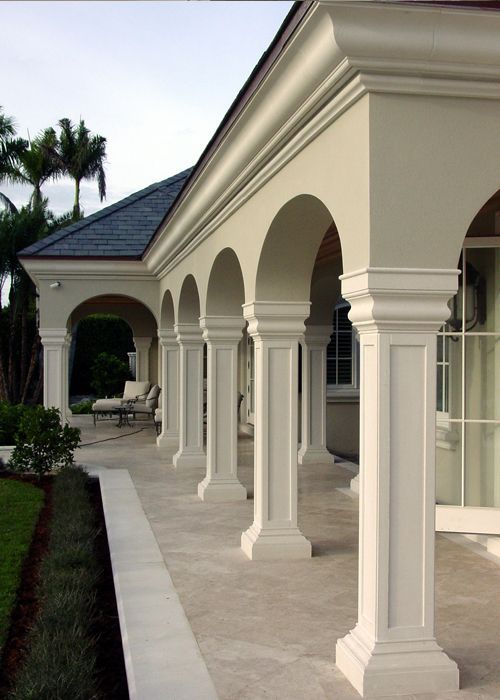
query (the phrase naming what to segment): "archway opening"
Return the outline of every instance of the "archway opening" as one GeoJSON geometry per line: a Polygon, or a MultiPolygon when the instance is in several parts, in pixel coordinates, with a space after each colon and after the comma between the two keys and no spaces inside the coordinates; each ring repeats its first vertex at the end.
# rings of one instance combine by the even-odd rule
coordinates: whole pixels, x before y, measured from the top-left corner
{"type": "Polygon", "coordinates": [[[89,396],[113,395],[123,390],[124,382],[130,379],[136,379],[139,374],[149,375],[143,380],[155,384],[158,380],[158,358],[156,321],[153,315],[146,306],[134,298],[122,295],[101,295],[88,299],[76,307],[71,314],[68,323],[72,333],[72,337],[68,360],[70,389],[70,404],[77,404],[89,396]],[[137,361],[140,353],[139,367],[137,361]]]}

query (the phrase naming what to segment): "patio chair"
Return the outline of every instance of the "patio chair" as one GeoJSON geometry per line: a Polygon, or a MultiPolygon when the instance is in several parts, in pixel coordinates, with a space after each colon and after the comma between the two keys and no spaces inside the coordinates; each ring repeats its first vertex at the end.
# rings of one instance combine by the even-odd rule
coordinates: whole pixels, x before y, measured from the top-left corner
{"type": "Polygon", "coordinates": [[[145,415],[149,418],[153,418],[158,406],[159,397],[162,389],[156,384],[150,389],[145,398],[135,401],[131,410],[135,419],[137,415],[145,415]]]}
{"type": "Polygon", "coordinates": [[[118,408],[125,402],[134,400],[136,401],[146,397],[150,389],[150,382],[130,381],[125,382],[124,391],[122,397],[105,398],[96,400],[92,406],[92,411],[95,425],[99,417],[111,416],[114,409],[118,408]]]}

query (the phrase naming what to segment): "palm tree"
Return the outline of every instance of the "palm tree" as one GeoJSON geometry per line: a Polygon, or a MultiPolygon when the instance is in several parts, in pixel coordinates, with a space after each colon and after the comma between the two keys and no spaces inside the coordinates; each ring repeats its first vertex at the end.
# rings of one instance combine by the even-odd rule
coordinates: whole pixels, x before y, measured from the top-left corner
{"type": "MultiPolygon", "coordinates": [[[[7,182],[11,181],[12,171],[19,161],[19,157],[27,149],[27,143],[24,139],[16,137],[16,129],[14,119],[5,115],[2,107],[0,105],[0,182],[7,182]]],[[[0,192],[0,202],[11,212],[18,211],[12,201],[4,194],[0,192]]]]}
{"type": "Polygon", "coordinates": [[[47,128],[36,137],[33,141],[29,142],[29,146],[18,155],[17,165],[11,166],[8,177],[10,181],[32,186],[33,190],[29,204],[33,207],[41,206],[43,201],[41,187],[48,179],[60,177],[61,173],[60,166],[50,153],[57,147],[57,136],[54,128],[47,128]]]}
{"type": "Polygon", "coordinates": [[[59,121],[60,133],[59,141],[56,148],[48,149],[61,171],[73,179],[75,183],[75,191],[73,211],[73,219],[81,219],[80,198],[80,185],[82,180],[97,180],[100,199],[104,199],[106,195],[106,184],[104,168],[104,164],[106,157],[106,138],[99,135],[93,135],[85,125],[84,120],[80,119],[79,125],[73,124],[70,119],[64,118],[59,121]]]}

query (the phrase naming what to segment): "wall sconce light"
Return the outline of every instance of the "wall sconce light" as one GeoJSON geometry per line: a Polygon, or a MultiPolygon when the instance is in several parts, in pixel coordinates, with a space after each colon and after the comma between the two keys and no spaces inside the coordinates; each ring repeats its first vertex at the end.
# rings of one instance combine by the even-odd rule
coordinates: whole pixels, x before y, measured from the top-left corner
{"type": "Polygon", "coordinates": [[[463,288],[463,273],[460,277],[458,291],[452,302],[452,313],[448,322],[452,329],[458,332],[462,330],[462,323],[466,332],[472,330],[478,323],[482,325],[486,322],[486,281],[471,263],[467,263],[465,271],[465,280],[466,284],[465,295],[465,307],[466,311],[464,319],[463,306],[463,301],[464,297],[463,288]]]}
{"type": "Polygon", "coordinates": [[[55,281],[49,285],[51,289],[55,289],[60,287],[61,285],[62,284],[58,281],[55,281]]]}

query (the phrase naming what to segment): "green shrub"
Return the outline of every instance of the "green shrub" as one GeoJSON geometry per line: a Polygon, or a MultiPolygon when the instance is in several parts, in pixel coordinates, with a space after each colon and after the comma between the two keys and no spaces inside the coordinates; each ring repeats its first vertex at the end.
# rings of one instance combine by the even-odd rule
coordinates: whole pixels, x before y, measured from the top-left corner
{"type": "Polygon", "coordinates": [[[16,436],[14,449],[8,465],[15,471],[24,472],[33,472],[40,477],[58,467],[70,466],[73,462],[73,453],[80,441],[80,430],[66,425],[62,426],[60,420],[60,413],[58,409],[52,408],[47,409],[41,406],[37,406],[23,415],[16,436]]]}
{"type": "Polygon", "coordinates": [[[76,332],[75,351],[72,370],[70,394],[74,395],[91,393],[91,367],[98,355],[103,352],[116,356],[123,361],[128,362],[127,352],[135,352],[131,327],[123,319],[107,314],[94,314],[79,321],[76,332]]]}
{"type": "Polygon", "coordinates": [[[34,409],[33,408],[22,404],[11,404],[7,402],[0,402],[0,445],[14,445],[15,441],[15,436],[19,428],[22,417],[34,409]]]}
{"type": "Polygon", "coordinates": [[[98,397],[102,397],[112,395],[123,390],[123,387],[126,380],[131,379],[131,376],[128,364],[117,357],[104,352],[98,355],[91,368],[91,387],[96,393],[98,397]]]}
{"type": "Polygon", "coordinates": [[[75,404],[71,405],[70,408],[73,415],[92,414],[92,407],[93,401],[88,400],[75,404]]]}

